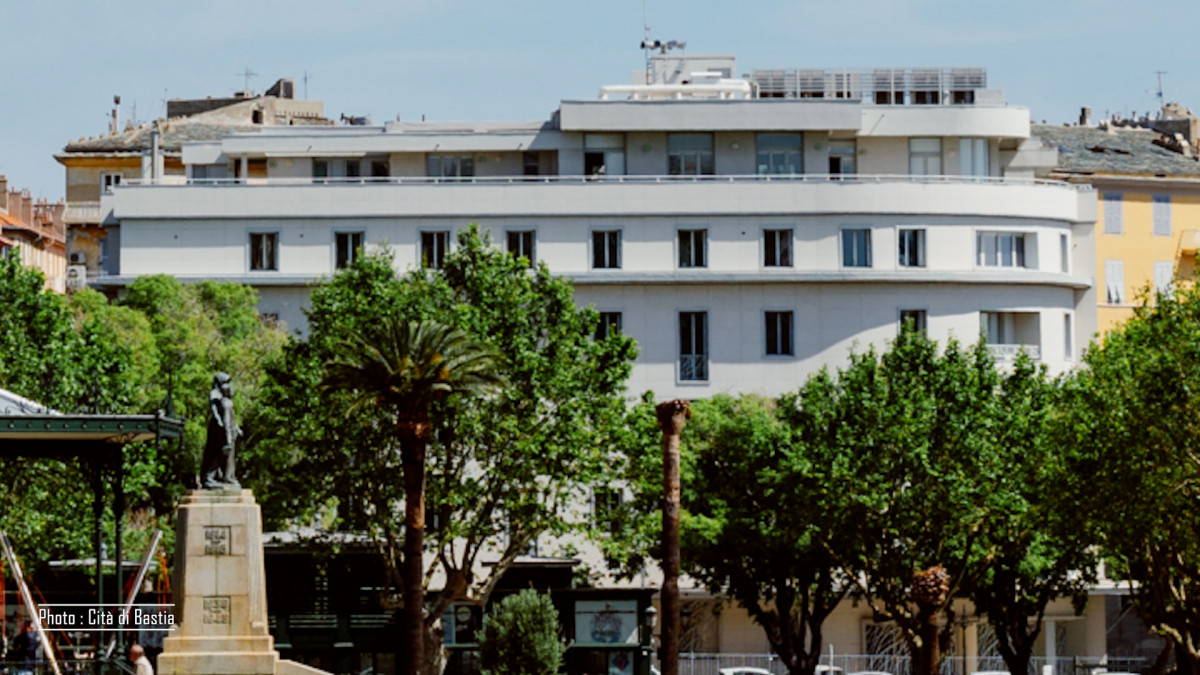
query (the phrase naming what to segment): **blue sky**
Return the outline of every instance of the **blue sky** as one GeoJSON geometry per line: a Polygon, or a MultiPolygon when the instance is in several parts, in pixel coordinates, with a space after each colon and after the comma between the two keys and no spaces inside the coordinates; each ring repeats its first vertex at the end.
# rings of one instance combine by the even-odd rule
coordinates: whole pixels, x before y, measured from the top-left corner
{"type": "MultiPolygon", "coordinates": [[[[50,200],[63,196],[63,169],[51,157],[71,139],[103,133],[114,93],[122,96],[122,121],[135,110],[140,122],[163,115],[163,99],[228,95],[244,86],[242,70],[252,68],[251,88],[260,92],[280,77],[300,79],[308,72],[308,97],[325,101],[326,116],[371,115],[376,123],[402,116],[406,119],[545,119],[563,98],[592,98],[602,84],[625,83],[642,64],[643,0],[359,0],[355,1],[263,0],[176,2],[168,0],[40,0],[5,4],[0,87],[0,174],[50,200]]],[[[1035,120],[1059,123],[1077,119],[1080,106],[1091,105],[1095,115],[1155,109],[1155,71],[1163,70],[1165,97],[1200,110],[1200,75],[1196,74],[1195,30],[1200,23],[1200,1],[1162,0],[1144,6],[1122,0],[687,0],[645,0],[652,37],[687,41],[689,53],[733,53],[741,72],[768,67],[985,66],[991,87],[1003,89],[1009,103],[1029,107],[1035,120]]]]}

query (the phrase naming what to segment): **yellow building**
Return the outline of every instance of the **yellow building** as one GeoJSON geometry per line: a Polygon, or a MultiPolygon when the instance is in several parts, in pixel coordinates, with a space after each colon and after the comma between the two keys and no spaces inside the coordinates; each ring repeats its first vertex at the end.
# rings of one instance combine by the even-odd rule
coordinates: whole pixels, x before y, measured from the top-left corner
{"type": "Polygon", "coordinates": [[[1096,255],[1097,325],[1101,336],[1130,317],[1144,295],[1169,290],[1177,280],[1192,278],[1200,235],[1200,162],[1168,137],[1150,129],[1137,127],[1047,126],[1034,126],[1034,134],[1050,147],[1058,147],[1058,165],[1052,176],[1075,182],[1087,182],[1096,189],[1100,204],[1095,236],[1096,255]]]}

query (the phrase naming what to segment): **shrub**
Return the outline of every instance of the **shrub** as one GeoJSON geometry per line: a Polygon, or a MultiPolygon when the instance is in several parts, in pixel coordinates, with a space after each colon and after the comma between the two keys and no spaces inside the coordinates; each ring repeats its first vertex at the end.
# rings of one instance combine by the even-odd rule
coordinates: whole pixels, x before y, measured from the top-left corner
{"type": "Polygon", "coordinates": [[[476,634],[480,647],[483,675],[553,675],[558,671],[565,649],[560,634],[557,611],[548,595],[539,593],[531,588],[502,599],[484,619],[483,630],[476,634]]]}

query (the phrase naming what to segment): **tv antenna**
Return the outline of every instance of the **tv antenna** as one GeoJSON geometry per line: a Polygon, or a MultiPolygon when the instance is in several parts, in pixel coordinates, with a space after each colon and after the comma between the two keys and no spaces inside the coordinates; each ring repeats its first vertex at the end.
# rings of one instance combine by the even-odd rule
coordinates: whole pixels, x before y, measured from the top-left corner
{"type": "Polygon", "coordinates": [[[1162,76],[1168,73],[1165,71],[1156,71],[1157,79],[1157,94],[1160,110],[1161,111],[1165,104],[1164,92],[1162,82],[1162,76]]]}
{"type": "Polygon", "coordinates": [[[251,78],[257,76],[259,73],[254,72],[247,66],[240,75],[244,77],[244,87],[243,91],[248,93],[250,89],[249,83],[251,78]]]}
{"type": "Polygon", "coordinates": [[[306,70],[305,70],[303,75],[302,80],[304,84],[304,99],[307,100],[308,98],[308,84],[310,77],[306,70]]]}
{"type": "Polygon", "coordinates": [[[651,66],[651,50],[657,50],[664,55],[670,50],[678,49],[681,50],[686,50],[686,42],[673,40],[666,42],[650,39],[650,28],[647,21],[646,10],[647,0],[643,0],[643,39],[640,45],[644,52],[646,76],[646,84],[651,84],[652,75],[651,66]]]}

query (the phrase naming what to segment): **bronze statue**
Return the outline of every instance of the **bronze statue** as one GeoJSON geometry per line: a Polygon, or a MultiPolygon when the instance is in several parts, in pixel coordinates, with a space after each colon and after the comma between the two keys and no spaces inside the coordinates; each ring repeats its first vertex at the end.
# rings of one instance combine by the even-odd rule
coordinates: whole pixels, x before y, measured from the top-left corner
{"type": "Polygon", "coordinates": [[[222,372],[214,375],[213,386],[209,396],[209,415],[206,441],[201,466],[201,488],[206,489],[236,489],[240,487],[235,477],[235,449],[237,438],[243,434],[237,424],[234,411],[232,385],[230,375],[222,372]]]}

